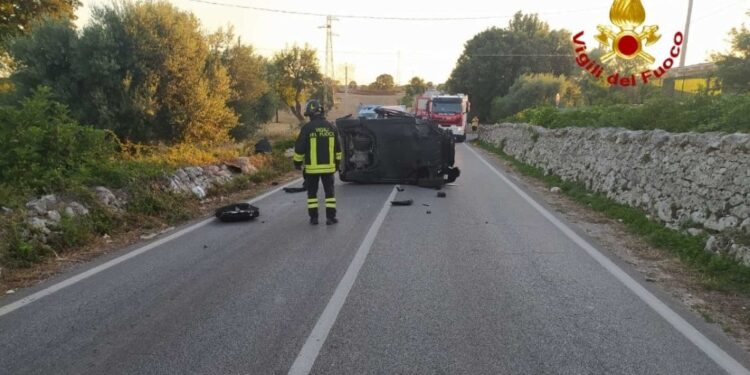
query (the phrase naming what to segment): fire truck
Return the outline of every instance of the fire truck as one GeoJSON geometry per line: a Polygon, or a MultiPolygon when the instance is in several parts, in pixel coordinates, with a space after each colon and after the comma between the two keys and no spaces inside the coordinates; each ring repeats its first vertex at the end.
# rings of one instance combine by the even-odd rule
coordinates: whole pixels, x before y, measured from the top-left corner
{"type": "Polygon", "coordinates": [[[470,110],[470,104],[467,96],[463,94],[449,95],[438,94],[440,95],[422,95],[416,99],[415,108],[415,117],[428,119],[437,123],[441,128],[451,131],[457,141],[462,142],[466,140],[466,130],[468,122],[468,114],[470,110]]]}

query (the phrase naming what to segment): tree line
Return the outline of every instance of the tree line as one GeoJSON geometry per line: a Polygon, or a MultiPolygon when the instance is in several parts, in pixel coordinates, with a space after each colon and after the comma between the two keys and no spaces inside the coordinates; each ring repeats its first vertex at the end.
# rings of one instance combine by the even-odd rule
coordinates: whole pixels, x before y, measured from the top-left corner
{"type": "MultiPolygon", "coordinates": [[[[536,15],[518,12],[505,27],[492,27],[476,35],[466,43],[446,84],[449,91],[469,94],[472,104],[472,112],[484,121],[499,121],[510,118],[526,109],[538,106],[567,107],[643,104],[650,101],[663,99],[662,89],[655,85],[640,85],[636,87],[611,87],[605,82],[596,81],[575,64],[570,32],[563,29],[553,29],[536,15]]],[[[731,48],[727,53],[716,54],[711,58],[717,66],[716,77],[723,95],[747,94],[750,90],[750,32],[744,25],[730,32],[731,48]]],[[[607,71],[614,71],[637,74],[650,68],[638,60],[624,61],[614,59],[607,63],[607,71]]],[[[587,52],[592,59],[598,60],[605,53],[600,47],[587,52]]],[[[709,95],[707,86],[702,94],[709,95]]]]}
{"type": "Polygon", "coordinates": [[[74,0],[41,0],[24,16],[15,16],[16,24],[0,30],[0,46],[6,71],[10,72],[2,99],[5,104],[15,103],[42,87],[50,88],[51,97],[68,107],[73,118],[81,123],[112,131],[121,139],[135,142],[172,144],[183,142],[211,144],[249,137],[260,124],[270,121],[279,109],[288,109],[302,122],[302,105],[309,98],[323,99],[329,87],[320,70],[315,50],[307,46],[294,46],[284,49],[268,59],[256,53],[252,46],[241,42],[230,28],[206,34],[195,14],[179,10],[167,1],[130,2],[114,3],[94,9],[91,21],[79,31],[73,25],[73,12],[81,3],[74,0]]]}

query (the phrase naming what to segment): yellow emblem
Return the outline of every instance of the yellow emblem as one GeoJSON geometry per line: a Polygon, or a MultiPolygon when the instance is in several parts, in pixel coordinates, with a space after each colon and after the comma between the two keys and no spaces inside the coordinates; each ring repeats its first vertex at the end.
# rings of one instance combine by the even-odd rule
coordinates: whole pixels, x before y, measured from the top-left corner
{"type": "Polygon", "coordinates": [[[619,33],[602,24],[597,27],[600,33],[595,38],[605,47],[612,49],[602,57],[600,61],[607,62],[616,56],[628,60],[641,58],[650,64],[655,62],[655,58],[643,50],[644,45],[649,46],[657,42],[661,37],[658,33],[658,26],[654,25],[642,27],[640,31],[636,30],[645,22],[646,12],[640,0],[615,0],[610,10],[610,21],[619,28],[619,33]]]}

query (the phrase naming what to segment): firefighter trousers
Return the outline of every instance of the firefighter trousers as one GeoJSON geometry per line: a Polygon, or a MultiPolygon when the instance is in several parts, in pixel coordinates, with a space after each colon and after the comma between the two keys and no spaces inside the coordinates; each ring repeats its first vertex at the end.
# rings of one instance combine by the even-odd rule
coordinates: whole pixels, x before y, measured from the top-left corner
{"type": "Polygon", "coordinates": [[[317,195],[319,186],[319,181],[322,182],[325,195],[326,218],[336,218],[336,200],[334,192],[334,174],[304,174],[305,180],[304,184],[307,190],[308,196],[308,210],[310,217],[317,218],[319,204],[317,195]]]}

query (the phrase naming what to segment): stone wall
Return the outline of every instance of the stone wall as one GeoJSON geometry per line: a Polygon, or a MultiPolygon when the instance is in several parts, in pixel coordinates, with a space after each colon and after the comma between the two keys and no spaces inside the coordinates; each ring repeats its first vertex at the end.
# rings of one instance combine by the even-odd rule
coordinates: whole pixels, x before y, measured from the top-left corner
{"type": "Polygon", "coordinates": [[[506,153],[523,162],[544,169],[546,173],[581,182],[590,190],[603,193],[617,202],[642,209],[671,228],[683,230],[694,235],[708,234],[707,250],[724,253],[750,266],[750,213],[750,134],[696,133],[674,134],[662,131],[633,131],[611,128],[576,128],[550,129],[522,124],[501,124],[481,127],[479,139],[502,147],[506,153]]]}
{"type": "MultiPolygon", "coordinates": [[[[164,186],[175,192],[195,195],[199,199],[204,199],[210,189],[227,183],[240,174],[252,174],[257,172],[257,168],[253,166],[248,157],[243,157],[217,165],[187,167],[176,170],[172,175],[166,176],[163,181],[164,186]]],[[[87,207],[83,204],[71,199],[53,194],[49,194],[27,202],[25,211],[26,223],[32,231],[24,233],[24,237],[47,244],[52,239],[61,232],[60,224],[63,217],[72,218],[89,215],[91,207],[87,207]]],[[[99,204],[115,212],[123,212],[127,209],[128,195],[126,191],[113,191],[105,187],[100,186],[91,189],[99,204]]],[[[12,212],[8,209],[1,208],[0,214],[12,212]]]]}

